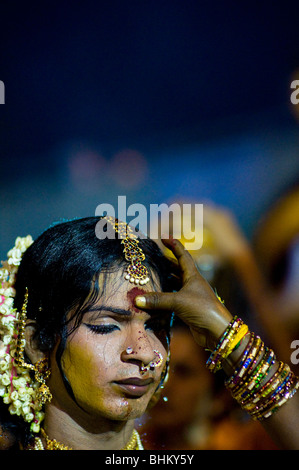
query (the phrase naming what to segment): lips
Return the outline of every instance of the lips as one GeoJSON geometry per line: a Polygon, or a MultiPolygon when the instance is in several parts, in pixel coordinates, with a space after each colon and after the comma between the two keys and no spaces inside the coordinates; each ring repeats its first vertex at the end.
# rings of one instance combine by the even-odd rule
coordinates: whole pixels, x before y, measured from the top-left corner
{"type": "Polygon", "coordinates": [[[134,397],[140,397],[146,393],[149,389],[150,385],[154,382],[152,378],[146,379],[142,379],[134,377],[117,381],[114,382],[125,394],[134,397]]]}

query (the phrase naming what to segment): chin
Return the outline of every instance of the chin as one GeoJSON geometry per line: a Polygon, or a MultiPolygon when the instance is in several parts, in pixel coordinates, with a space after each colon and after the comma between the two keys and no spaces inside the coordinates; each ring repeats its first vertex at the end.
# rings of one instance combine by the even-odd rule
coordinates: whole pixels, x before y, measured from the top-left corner
{"type": "Polygon", "coordinates": [[[114,406],[112,402],[110,405],[105,411],[102,415],[107,419],[110,419],[114,421],[123,421],[134,420],[141,417],[146,411],[148,405],[149,399],[145,400],[141,398],[136,399],[128,398],[122,398],[120,402],[114,404],[114,406]]]}

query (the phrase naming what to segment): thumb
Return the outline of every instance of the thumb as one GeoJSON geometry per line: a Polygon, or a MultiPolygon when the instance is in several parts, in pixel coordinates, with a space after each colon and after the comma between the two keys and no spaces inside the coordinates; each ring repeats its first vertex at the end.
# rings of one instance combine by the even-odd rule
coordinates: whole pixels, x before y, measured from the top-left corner
{"type": "Polygon", "coordinates": [[[175,300],[175,295],[176,294],[172,293],[153,292],[151,293],[145,294],[141,296],[136,296],[134,300],[137,307],[141,308],[157,310],[164,310],[171,311],[175,310],[176,303],[175,300]]]}

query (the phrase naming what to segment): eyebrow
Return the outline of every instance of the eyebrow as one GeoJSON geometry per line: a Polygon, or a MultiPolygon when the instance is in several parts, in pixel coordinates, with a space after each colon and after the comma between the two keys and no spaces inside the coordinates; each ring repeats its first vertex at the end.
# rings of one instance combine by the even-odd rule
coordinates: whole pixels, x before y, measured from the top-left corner
{"type": "Polygon", "coordinates": [[[117,314],[117,315],[128,316],[132,315],[132,312],[129,310],[118,308],[110,306],[104,306],[106,305],[99,307],[94,307],[89,310],[89,312],[95,312],[108,311],[117,314]]]}

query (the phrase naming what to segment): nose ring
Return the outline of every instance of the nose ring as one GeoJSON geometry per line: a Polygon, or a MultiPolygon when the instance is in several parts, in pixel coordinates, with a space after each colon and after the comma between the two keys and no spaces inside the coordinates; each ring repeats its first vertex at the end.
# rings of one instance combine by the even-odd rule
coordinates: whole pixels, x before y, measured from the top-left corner
{"type": "Polygon", "coordinates": [[[158,357],[156,358],[158,359],[151,361],[146,367],[143,362],[142,365],[140,369],[141,373],[144,373],[150,370],[154,370],[155,368],[160,366],[163,362],[163,357],[161,353],[157,350],[154,350],[154,354],[158,357]]]}

